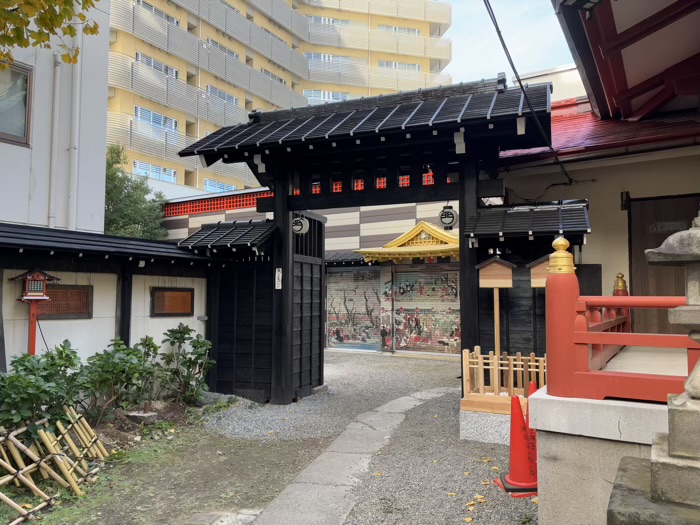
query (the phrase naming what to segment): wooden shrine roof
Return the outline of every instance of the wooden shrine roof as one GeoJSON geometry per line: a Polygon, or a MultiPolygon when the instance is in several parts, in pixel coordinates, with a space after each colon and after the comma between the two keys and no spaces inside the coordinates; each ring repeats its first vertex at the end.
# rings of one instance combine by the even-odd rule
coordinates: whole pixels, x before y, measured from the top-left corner
{"type": "Polygon", "coordinates": [[[270,240],[276,229],[274,222],[268,220],[256,221],[245,221],[223,222],[205,224],[196,232],[178,243],[179,247],[196,251],[200,249],[227,250],[236,251],[247,250],[255,250],[270,240]]]}
{"type": "Polygon", "coordinates": [[[392,261],[397,262],[407,259],[422,259],[434,257],[454,257],[459,258],[459,237],[455,234],[447,232],[432,224],[425,222],[420,222],[410,230],[382,247],[356,250],[357,253],[363,256],[366,262],[379,262],[392,261]]]}

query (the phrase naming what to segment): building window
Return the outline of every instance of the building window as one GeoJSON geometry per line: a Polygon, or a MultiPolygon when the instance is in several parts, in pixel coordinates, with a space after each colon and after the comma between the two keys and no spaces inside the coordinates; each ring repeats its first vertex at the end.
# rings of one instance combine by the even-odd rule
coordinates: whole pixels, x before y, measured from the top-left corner
{"type": "Polygon", "coordinates": [[[138,161],[134,160],[133,163],[133,172],[134,174],[167,182],[176,183],[177,179],[176,170],[171,169],[150,164],[150,163],[138,161]]]}
{"type": "Polygon", "coordinates": [[[30,111],[31,105],[32,70],[18,64],[13,64],[0,72],[0,139],[20,144],[29,144],[30,111]]]}
{"type": "Polygon", "coordinates": [[[151,4],[143,0],[137,0],[137,4],[149,11],[153,13],[160,18],[164,19],[168,22],[173,24],[179,27],[180,21],[167,14],[161,10],[155,7],[151,4]]]}
{"type": "Polygon", "coordinates": [[[402,34],[414,36],[420,36],[420,29],[417,29],[404,27],[385,25],[380,24],[378,27],[379,31],[387,32],[391,32],[397,34],[402,34]]]}
{"type": "Polygon", "coordinates": [[[232,185],[217,181],[208,179],[204,179],[204,190],[216,193],[219,193],[237,190],[237,186],[232,185]]]}
{"type": "Polygon", "coordinates": [[[342,181],[336,181],[332,183],[332,192],[337,193],[343,192],[342,191],[342,181]]]}
{"type": "Polygon", "coordinates": [[[210,48],[215,48],[238,60],[240,59],[240,55],[236,52],[207,37],[207,43],[210,48]]]}
{"type": "Polygon", "coordinates": [[[386,189],[387,185],[387,178],[385,177],[377,177],[376,180],[376,188],[379,189],[386,189]]]}
{"type": "Polygon", "coordinates": [[[315,16],[307,15],[306,17],[309,23],[314,24],[332,25],[343,26],[350,26],[350,21],[346,19],[340,19],[329,17],[315,16]]]}
{"type": "Polygon", "coordinates": [[[307,60],[312,61],[321,62],[336,63],[347,64],[351,63],[351,57],[347,56],[322,53],[311,52],[307,52],[303,54],[307,60]]]}
{"type": "Polygon", "coordinates": [[[344,92],[329,91],[325,90],[305,89],[303,93],[310,103],[319,103],[334,102],[345,101],[349,99],[349,94],[344,92]]]}
{"type": "Polygon", "coordinates": [[[215,87],[210,85],[206,85],[206,92],[210,95],[221,99],[229,103],[234,105],[238,105],[238,97],[231,95],[226,92],[215,87]]]}
{"type": "Polygon", "coordinates": [[[194,316],[194,288],[154,288],[151,288],[151,317],[184,316],[194,316]]]}
{"type": "Polygon", "coordinates": [[[353,180],[353,190],[356,191],[363,191],[364,189],[364,179],[360,178],[357,178],[353,180]]]}
{"type": "Polygon", "coordinates": [[[271,79],[276,81],[283,85],[287,86],[287,81],[284,79],[267,70],[263,68],[260,68],[261,72],[266,76],[271,79]]]}
{"type": "Polygon", "coordinates": [[[400,175],[398,178],[398,183],[399,187],[409,187],[410,185],[410,175],[400,175]]]}
{"type": "Polygon", "coordinates": [[[147,122],[153,125],[172,130],[178,130],[178,121],[163,115],[135,105],[135,118],[138,120],[147,122]]]}
{"type": "Polygon", "coordinates": [[[153,69],[161,72],[177,80],[179,76],[178,70],[167,65],[140,52],[136,52],[135,57],[136,61],[145,65],[153,69]]]}
{"type": "Polygon", "coordinates": [[[314,182],[313,184],[312,182],[311,192],[312,194],[317,195],[321,194],[321,187],[320,182],[314,182]]]}
{"type": "Polygon", "coordinates": [[[92,319],[93,290],[93,286],[89,285],[52,285],[47,285],[46,293],[50,300],[48,301],[39,301],[38,306],[37,314],[39,320],[50,319],[92,319]]]}
{"type": "Polygon", "coordinates": [[[379,68],[393,69],[396,70],[406,71],[421,72],[421,64],[406,63],[393,61],[389,61],[379,60],[378,65],[379,68]]]}
{"type": "Polygon", "coordinates": [[[422,175],[422,184],[425,186],[434,185],[434,175],[432,171],[429,172],[422,175]]]}

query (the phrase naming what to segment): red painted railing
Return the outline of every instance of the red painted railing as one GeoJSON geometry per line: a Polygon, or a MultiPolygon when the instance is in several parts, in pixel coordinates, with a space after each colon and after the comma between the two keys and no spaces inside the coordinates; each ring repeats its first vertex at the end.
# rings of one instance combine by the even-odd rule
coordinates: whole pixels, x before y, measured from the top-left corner
{"type": "Polygon", "coordinates": [[[681,393],[686,376],[673,376],[605,371],[604,366],[625,346],[658,347],[661,354],[664,348],[688,348],[688,370],[691,371],[700,357],[700,345],[685,335],[631,333],[629,320],[630,310],[642,308],[669,309],[688,304],[685,297],[634,297],[624,296],[602,297],[580,296],[578,281],[574,273],[549,273],[546,286],[547,355],[548,365],[548,393],[553,396],[594,399],[613,398],[646,401],[666,402],[669,393],[681,393]]]}

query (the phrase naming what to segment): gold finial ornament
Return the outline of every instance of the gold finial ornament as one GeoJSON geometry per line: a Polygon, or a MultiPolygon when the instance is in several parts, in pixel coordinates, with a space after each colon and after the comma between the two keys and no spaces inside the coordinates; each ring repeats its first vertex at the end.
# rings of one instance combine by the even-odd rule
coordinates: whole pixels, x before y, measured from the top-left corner
{"type": "Polygon", "coordinates": [[[570,245],[570,243],[563,236],[559,236],[551,245],[555,249],[554,253],[550,254],[548,272],[552,274],[571,274],[575,273],[573,254],[567,251],[570,245]]]}
{"type": "Polygon", "coordinates": [[[620,273],[616,274],[616,278],[614,286],[614,290],[619,290],[626,291],[628,290],[627,285],[627,284],[624,278],[624,274],[620,273]]]}

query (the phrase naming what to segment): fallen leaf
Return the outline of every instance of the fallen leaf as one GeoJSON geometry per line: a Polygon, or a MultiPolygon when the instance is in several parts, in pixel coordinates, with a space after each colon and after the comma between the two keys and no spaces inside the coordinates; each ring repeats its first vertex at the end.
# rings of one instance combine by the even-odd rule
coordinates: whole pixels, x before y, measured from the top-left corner
{"type": "Polygon", "coordinates": [[[28,509],[28,510],[33,508],[32,504],[24,503],[20,505],[23,509],[28,509]]]}
{"type": "Polygon", "coordinates": [[[489,485],[492,483],[489,481],[483,481],[479,483],[482,485],[489,485]]]}
{"type": "Polygon", "coordinates": [[[532,503],[537,504],[535,505],[539,504],[539,500],[538,497],[535,497],[531,499],[532,503]]]}
{"type": "Polygon", "coordinates": [[[475,497],[477,499],[481,499],[485,498],[485,496],[478,494],[476,494],[475,497]]]}
{"type": "Polygon", "coordinates": [[[456,493],[448,493],[448,496],[453,497],[457,496],[456,495],[456,493]]]}
{"type": "Polygon", "coordinates": [[[464,476],[469,476],[470,474],[470,472],[466,471],[464,471],[464,476]]]}
{"type": "Polygon", "coordinates": [[[491,470],[495,471],[499,471],[500,470],[499,467],[492,467],[491,470]]]}
{"type": "Polygon", "coordinates": [[[480,503],[484,503],[488,500],[484,499],[477,499],[477,503],[482,504],[480,503]]]}
{"type": "Polygon", "coordinates": [[[473,518],[469,517],[465,518],[464,517],[464,521],[468,523],[473,521],[473,518]]]}
{"type": "Polygon", "coordinates": [[[434,463],[437,464],[439,460],[435,459],[437,460],[433,460],[434,463]]]}
{"type": "Polygon", "coordinates": [[[438,417],[438,415],[435,415],[432,417],[437,419],[438,417]]]}
{"type": "Polygon", "coordinates": [[[468,507],[468,509],[471,513],[472,512],[476,509],[473,507],[468,507]]]}
{"type": "Polygon", "coordinates": [[[486,463],[491,461],[491,458],[487,457],[485,457],[481,460],[486,463]]]}
{"type": "Polygon", "coordinates": [[[174,434],[175,432],[176,434],[176,429],[172,428],[168,430],[169,432],[174,434]]]}
{"type": "Polygon", "coordinates": [[[267,434],[269,435],[273,435],[274,433],[274,431],[268,431],[267,434]]]}
{"type": "Polygon", "coordinates": [[[383,473],[381,472],[375,472],[373,475],[377,477],[382,477],[383,475],[383,473]]]}
{"type": "Polygon", "coordinates": [[[467,507],[473,507],[475,504],[475,502],[473,501],[471,501],[466,504],[467,507]]]}

